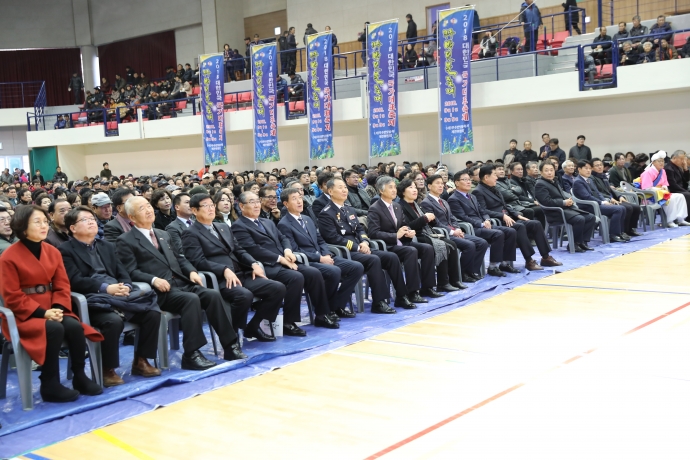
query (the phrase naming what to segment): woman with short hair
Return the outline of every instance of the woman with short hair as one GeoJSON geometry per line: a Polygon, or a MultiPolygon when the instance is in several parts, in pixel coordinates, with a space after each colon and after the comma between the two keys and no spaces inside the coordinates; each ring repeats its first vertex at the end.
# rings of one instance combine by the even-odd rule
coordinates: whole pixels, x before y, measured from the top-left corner
{"type": "Polygon", "coordinates": [[[156,189],[151,196],[151,204],[155,210],[155,216],[154,227],[161,230],[165,230],[166,227],[176,219],[176,214],[173,205],[173,199],[171,193],[164,189],[156,189]]]}

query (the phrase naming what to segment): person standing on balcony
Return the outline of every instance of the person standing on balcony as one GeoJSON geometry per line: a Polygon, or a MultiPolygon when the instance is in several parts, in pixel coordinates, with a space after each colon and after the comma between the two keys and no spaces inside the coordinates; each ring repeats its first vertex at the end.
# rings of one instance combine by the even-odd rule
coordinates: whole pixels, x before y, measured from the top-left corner
{"type": "Polygon", "coordinates": [[[288,31],[287,44],[288,48],[292,52],[286,53],[288,56],[287,71],[288,75],[295,72],[296,66],[296,52],[297,46],[295,36],[295,27],[290,27],[288,31]]]}
{"type": "Polygon", "coordinates": [[[303,42],[306,48],[306,39],[308,35],[316,34],[319,32],[318,31],[314,29],[312,23],[308,23],[303,37],[303,42]]]}
{"type": "Polygon", "coordinates": [[[363,64],[366,65],[367,59],[367,34],[368,26],[370,23],[368,20],[364,25],[364,29],[362,33],[359,33],[358,37],[358,41],[362,43],[362,50],[363,48],[362,58],[363,64]]]}
{"type": "Polygon", "coordinates": [[[539,8],[534,4],[534,0],[526,0],[522,5],[520,19],[523,28],[525,39],[524,51],[534,51],[539,32],[539,28],[542,24],[542,17],[539,8]]]}
{"type": "MultiPolygon", "coordinates": [[[[406,14],[406,20],[408,24],[406,34],[406,39],[410,42],[414,42],[417,37],[417,26],[413,19],[412,14],[406,14]]],[[[414,47],[414,43],[412,43],[413,49],[414,47]]]]}
{"type": "Polygon", "coordinates": [[[74,104],[78,106],[81,102],[81,93],[84,88],[83,80],[78,74],[78,72],[74,72],[69,82],[68,91],[74,92],[74,104]]]}
{"type": "Polygon", "coordinates": [[[573,30],[577,32],[578,35],[582,35],[578,25],[579,21],[579,12],[574,10],[578,9],[576,0],[566,0],[562,5],[565,12],[569,12],[564,17],[565,21],[566,29],[571,31],[571,36],[573,30]]]}
{"type": "Polygon", "coordinates": [[[286,73],[288,69],[287,70],[288,64],[288,56],[286,52],[289,48],[288,47],[288,31],[283,31],[283,34],[278,38],[278,42],[280,54],[279,53],[280,59],[280,68],[281,72],[286,73]]]}

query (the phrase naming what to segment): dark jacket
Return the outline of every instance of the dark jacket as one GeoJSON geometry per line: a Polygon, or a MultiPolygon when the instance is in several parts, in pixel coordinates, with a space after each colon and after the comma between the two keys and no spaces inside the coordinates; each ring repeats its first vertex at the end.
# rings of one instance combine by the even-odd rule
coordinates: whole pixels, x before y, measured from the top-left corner
{"type": "Polygon", "coordinates": [[[366,216],[369,209],[371,205],[371,199],[367,193],[363,190],[356,187],[352,187],[348,186],[348,202],[354,207],[356,212],[358,216],[366,216]]]}
{"type": "MultiPolygon", "coordinates": [[[[579,215],[588,214],[586,211],[579,209],[574,206],[566,207],[564,202],[568,197],[556,181],[550,181],[540,177],[535,186],[536,196],[538,201],[542,207],[557,207],[563,209],[566,219],[579,215]]],[[[561,215],[558,211],[544,210],[545,216],[549,219],[561,221],[561,215]]]]}
{"type": "Polygon", "coordinates": [[[406,39],[410,40],[411,39],[417,38],[417,28],[416,23],[412,20],[411,19],[408,23],[406,34],[406,39]]]}
{"type": "Polygon", "coordinates": [[[607,42],[611,42],[612,38],[608,35],[603,35],[605,36],[598,35],[598,36],[594,38],[593,42],[594,44],[602,42],[601,46],[603,50],[607,50],[611,48],[611,43],[605,43],[607,42]]]}
{"type": "Polygon", "coordinates": [[[621,181],[624,181],[628,183],[632,183],[633,178],[631,172],[625,167],[622,168],[622,171],[619,171],[616,167],[612,167],[609,171],[609,180],[611,184],[615,187],[620,187],[621,181]]]}
{"type": "Polygon", "coordinates": [[[680,168],[669,161],[664,167],[666,173],[668,184],[669,182],[668,188],[671,193],[679,193],[688,192],[688,185],[687,172],[685,172],[680,168]]]}
{"type": "MultiPolygon", "coordinates": [[[[88,250],[84,244],[75,239],[73,239],[61,245],[58,249],[62,255],[66,271],[70,281],[71,289],[76,292],[83,294],[98,293],[102,285],[102,281],[91,276],[94,270],[88,250]]],[[[131,285],[132,281],[129,274],[123,265],[117,257],[115,245],[106,241],[94,240],[95,249],[100,257],[107,275],[117,280],[118,282],[131,285]]]]}
{"type": "Polygon", "coordinates": [[[286,51],[288,48],[288,41],[287,37],[283,35],[277,40],[279,47],[279,51],[286,51]]]}
{"type": "Polygon", "coordinates": [[[502,196],[505,203],[513,209],[520,212],[524,209],[534,203],[526,202],[522,203],[517,193],[513,190],[513,186],[506,177],[503,178],[499,178],[496,184],[496,188],[502,196]]]}
{"type": "Polygon", "coordinates": [[[169,215],[167,215],[158,210],[155,211],[155,219],[154,224],[155,228],[161,230],[165,230],[167,226],[176,220],[176,215],[174,209],[171,209],[169,215]]]}
{"type": "Polygon", "coordinates": [[[608,199],[612,198],[618,200],[622,195],[613,190],[605,174],[600,174],[593,172],[590,178],[592,182],[601,195],[608,199]]]}
{"type": "Polygon", "coordinates": [[[481,182],[472,193],[476,198],[481,208],[487,212],[491,218],[495,218],[502,222],[505,214],[508,214],[512,219],[516,220],[520,214],[516,209],[506,204],[506,203],[498,187],[494,187],[494,190],[482,183],[481,182]]]}
{"type": "Polygon", "coordinates": [[[515,177],[511,177],[507,182],[511,189],[518,197],[522,203],[528,203],[533,204],[536,199],[534,193],[534,181],[531,177],[529,183],[524,179],[526,178],[519,179],[515,177]]]}
{"type": "Polygon", "coordinates": [[[621,61],[619,65],[625,66],[628,65],[634,65],[638,63],[639,55],[640,54],[632,49],[630,51],[626,52],[621,49],[621,61]]]}
{"type": "Polygon", "coordinates": [[[579,21],[579,16],[578,11],[571,11],[571,10],[578,8],[576,0],[566,0],[566,2],[562,4],[562,8],[563,6],[565,12],[570,11],[572,12],[570,12],[569,17],[571,23],[578,23],[579,21]]]}
{"type": "Polygon", "coordinates": [[[182,234],[182,240],[185,256],[191,263],[201,271],[213,272],[219,280],[223,279],[225,268],[229,268],[235,272],[238,267],[242,270],[247,272],[252,271],[252,264],[257,261],[238,244],[230,227],[223,223],[212,223],[222,241],[214,236],[203,224],[196,221],[182,234]]]}
{"type": "MultiPolygon", "coordinates": [[[[371,207],[368,216],[368,234],[370,238],[375,239],[383,240],[389,248],[396,246],[398,241],[397,232],[401,227],[407,225],[401,205],[393,200],[392,205],[395,218],[395,222],[393,219],[386,203],[382,199],[378,199],[371,207]]],[[[400,238],[401,244],[409,245],[411,238],[400,238]]]]}
{"type": "Polygon", "coordinates": [[[232,232],[240,246],[248,252],[253,258],[267,266],[272,267],[277,265],[279,256],[284,256],[284,249],[292,249],[289,239],[280,233],[274,223],[270,220],[258,218],[265,230],[261,230],[257,225],[247,218],[242,216],[232,225],[232,232]]]}
{"type": "MultiPolygon", "coordinates": [[[[601,205],[606,199],[596,188],[591,179],[586,179],[579,175],[574,181],[572,192],[573,196],[580,200],[594,201],[601,205]]],[[[592,205],[582,203],[584,204],[578,204],[579,207],[591,213],[595,213],[592,205]]]]}
{"type": "MultiPolygon", "coordinates": [[[[459,223],[465,222],[469,222],[457,216],[453,208],[452,204],[448,201],[443,200],[443,209],[435,198],[428,195],[420,204],[420,208],[425,212],[433,213],[437,218],[433,221],[436,227],[443,228],[451,232],[460,227],[459,223]]],[[[456,192],[450,198],[452,199],[456,192]]]]}
{"type": "Polygon", "coordinates": [[[67,183],[68,179],[67,175],[63,172],[55,172],[53,178],[53,182],[57,182],[61,180],[63,180],[67,183]]]}
{"type": "Polygon", "coordinates": [[[289,34],[287,38],[287,49],[294,50],[297,48],[296,40],[294,34],[289,34]]]}
{"type": "Polygon", "coordinates": [[[304,253],[310,262],[320,262],[321,256],[328,255],[332,255],[326,243],[320,235],[315,224],[310,217],[301,215],[306,227],[306,231],[292,215],[287,214],[282,218],[278,224],[279,231],[290,240],[293,251],[304,253]]]}
{"type": "MultiPolygon", "coordinates": [[[[649,34],[649,31],[647,27],[643,25],[638,26],[640,27],[631,27],[629,34],[630,38],[633,43],[639,43],[649,41],[649,38],[634,39],[633,37],[644,36],[649,34]]],[[[640,49],[642,48],[637,48],[640,49]]]]}
{"type": "Polygon", "coordinates": [[[453,215],[462,221],[470,223],[475,229],[482,228],[485,221],[490,219],[489,213],[479,203],[476,197],[472,194],[470,194],[466,197],[462,192],[457,191],[453,193],[448,202],[451,208],[453,215]]]}
{"type": "Polygon", "coordinates": [[[666,22],[660,26],[658,24],[654,24],[651,28],[649,32],[651,34],[659,33],[661,34],[650,38],[652,41],[657,40],[661,41],[663,39],[670,43],[673,36],[671,24],[670,22],[666,22]]]}
{"type": "Polygon", "coordinates": [[[523,166],[525,169],[527,164],[529,161],[538,161],[538,155],[536,151],[529,149],[531,150],[523,150],[518,153],[513,161],[520,162],[523,166]]]}
{"type": "Polygon", "coordinates": [[[308,27],[310,28],[306,28],[305,31],[303,38],[303,42],[306,47],[306,39],[308,35],[311,35],[319,33],[312,27],[308,27]]]}
{"type": "Polygon", "coordinates": [[[657,62],[656,61],[656,51],[652,49],[648,53],[642,52],[639,53],[638,61],[636,62],[641,63],[657,62]]]}
{"type": "Polygon", "coordinates": [[[68,86],[74,91],[79,91],[83,89],[84,87],[83,81],[81,77],[77,76],[72,76],[70,79],[68,86]]]}
{"type": "Polygon", "coordinates": [[[576,145],[571,148],[568,155],[576,160],[586,160],[591,161],[592,157],[591,151],[589,147],[585,145],[579,146],[576,145]]]}
{"type": "Polygon", "coordinates": [[[45,242],[57,248],[58,248],[64,243],[70,240],[70,236],[66,233],[61,232],[56,230],[54,226],[51,224],[48,234],[46,238],[45,242]]]}
{"type": "Polygon", "coordinates": [[[563,190],[567,193],[572,193],[572,188],[574,183],[575,177],[564,174],[560,176],[560,184],[563,190]]]}
{"type": "Polygon", "coordinates": [[[179,219],[176,218],[166,226],[164,230],[169,234],[172,248],[177,252],[175,253],[184,254],[182,242],[182,234],[189,228],[179,219]]]}

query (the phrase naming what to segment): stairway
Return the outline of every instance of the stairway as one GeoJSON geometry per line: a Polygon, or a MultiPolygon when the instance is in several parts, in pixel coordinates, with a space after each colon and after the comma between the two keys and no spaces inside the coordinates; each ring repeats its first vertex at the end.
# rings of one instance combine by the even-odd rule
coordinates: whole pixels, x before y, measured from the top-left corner
{"type": "MultiPolygon", "coordinates": [[[[559,49],[558,56],[554,57],[547,74],[554,74],[571,72],[577,70],[578,49],[576,48],[560,50],[559,49]]],[[[562,46],[566,47],[592,43],[596,35],[595,33],[591,33],[587,34],[571,36],[567,37],[562,46]]]]}

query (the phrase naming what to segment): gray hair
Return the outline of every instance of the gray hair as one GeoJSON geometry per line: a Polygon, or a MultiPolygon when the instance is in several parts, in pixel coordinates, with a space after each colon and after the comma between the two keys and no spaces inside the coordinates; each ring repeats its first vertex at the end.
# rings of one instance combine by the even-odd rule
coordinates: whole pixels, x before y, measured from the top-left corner
{"type": "Polygon", "coordinates": [[[634,15],[632,19],[633,21],[637,19],[639,21],[641,21],[641,19],[639,15],[634,15]]]}
{"type": "Polygon", "coordinates": [[[534,165],[538,166],[538,162],[536,161],[528,161],[527,163],[527,167],[529,168],[533,165],[534,165]]]}
{"type": "Polygon", "coordinates": [[[564,168],[568,166],[574,166],[574,162],[570,160],[563,161],[562,168],[564,168]]]}
{"type": "Polygon", "coordinates": [[[258,199],[258,197],[254,192],[248,191],[244,191],[246,192],[241,193],[238,199],[241,204],[247,204],[250,198],[249,195],[253,195],[257,197],[258,199]]]}
{"type": "Polygon", "coordinates": [[[632,43],[629,39],[627,42],[626,40],[623,44],[623,46],[626,46],[627,45],[632,47],[632,43]]]}
{"type": "Polygon", "coordinates": [[[382,176],[377,179],[376,184],[376,188],[379,193],[384,190],[388,183],[394,183],[395,181],[392,177],[388,176],[382,176]]]}
{"type": "Polygon", "coordinates": [[[125,213],[130,217],[134,217],[136,214],[135,200],[140,199],[146,200],[144,197],[140,196],[131,196],[124,204],[125,208],[125,213]]]}
{"type": "Polygon", "coordinates": [[[673,159],[679,157],[684,157],[686,156],[686,152],[681,150],[676,150],[671,154],[670,159],[673,159]]]}

